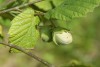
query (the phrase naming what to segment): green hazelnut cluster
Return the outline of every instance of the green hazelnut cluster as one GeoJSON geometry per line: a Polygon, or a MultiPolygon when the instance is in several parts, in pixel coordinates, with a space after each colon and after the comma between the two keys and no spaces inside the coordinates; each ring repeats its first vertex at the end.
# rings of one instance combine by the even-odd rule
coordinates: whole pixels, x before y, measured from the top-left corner
{"type": "Polygon", "coordinates": [[[40,33],[41,33],[40,36],[43,41],[48,42],[49,42],[53,41],[56,45],[63,45],[70,44],[72,41],[72,37],[71,33],[67,30],[63,28],[57,27],[56,28],[52,28],[49,26],[43,26],[42,28],[41,26],[40,33]]]}

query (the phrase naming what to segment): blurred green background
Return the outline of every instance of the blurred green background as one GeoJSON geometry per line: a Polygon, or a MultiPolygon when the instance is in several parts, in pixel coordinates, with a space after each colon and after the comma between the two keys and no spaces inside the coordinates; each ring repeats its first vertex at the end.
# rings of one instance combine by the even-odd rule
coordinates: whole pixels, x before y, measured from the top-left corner
{"type": "MultiPolygon", "coordinates": [[[[100,6],[98,7],[96,7],[93,12],[87,14],[87,16],[83,18],[77,18],[72,21],[69,25],[69,29],[70,29],[73,36],[73,42],[71,44],[65,45],[56,46],[54,43],[44,43],[43,41],[39,40],[38,40],[34,50],[32,52],[38,56],[57,66],[58,67],[62,66],[67,67],[68,65],[68,67],[73,64],[78,65],[76,64],[82,65],[80,64],[85,65],[88,67],[100,67],[100,6]]],[[[0,67],[46,67],[39,62],[26,55],[22,53],[9,53],[9,47],[3,46],[0,45],[1,46],[0,49],[0,67]]],[[[7,33],[9,28],[11,24],[10,22],[11,20],[7,18],[2,18],[4,17],[0,16],[0,32],[1,36],[0,37],[4,36],[4,40],[6,41],[7,37],[7,33]]],[[[1,8],[3,1],[4,3],[4,0],[0,0],[0,9],[2,9],[6,8],[6,6],[2,7],[1,8]]],[[[85,66],[81,66],[79,67],[83,67],[85,66]]],[[[72,67],[74,67],[73,65],[72,67]]]]}

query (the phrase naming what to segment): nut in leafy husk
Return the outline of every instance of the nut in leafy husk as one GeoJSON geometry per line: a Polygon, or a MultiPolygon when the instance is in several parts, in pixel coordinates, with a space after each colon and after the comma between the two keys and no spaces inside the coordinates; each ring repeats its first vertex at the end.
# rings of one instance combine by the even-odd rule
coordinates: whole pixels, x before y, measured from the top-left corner
{"type": "Polygon", "coordinates": [[[72,36],[70,32],[64,29],[55,29],[53,33],[53,40],[55,44],[59,45],[63,45],[70,44],[72,41],[72,36]]]}

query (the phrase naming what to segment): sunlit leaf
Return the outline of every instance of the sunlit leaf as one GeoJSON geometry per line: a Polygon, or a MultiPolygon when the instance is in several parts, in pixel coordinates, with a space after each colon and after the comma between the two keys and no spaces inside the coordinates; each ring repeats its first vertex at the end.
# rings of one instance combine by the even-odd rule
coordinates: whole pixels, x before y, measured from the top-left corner
{"type": "Polygon", "coordinates": [[[39,21],[39,18],[36,16],[34,16],[34,10],[30,8],[31,9],[28,9],[23,12],[14,18],[12,22],[10,23],[12,23],[11,27],[9,31],[10,38],[9,39],[10,43],[13,44],[26,48],[32,48],[35,44],[36,40],[37,41],[39,34],[38,30],[35,28],[39,21]]]}
{"type": "Polygon", "coordinates": [[[54,5],[54,6],[58,6],[63,2],[65,1],[63,0],[52,0],[52,1],[54,5]]]}
{"type": "Polygon", "coordinates": [[[39,6],[37,7],[46,11],[52,9],[52,8],[51,4],[49,0],[46,0],[39,2],[34,5],[39,6]]]}

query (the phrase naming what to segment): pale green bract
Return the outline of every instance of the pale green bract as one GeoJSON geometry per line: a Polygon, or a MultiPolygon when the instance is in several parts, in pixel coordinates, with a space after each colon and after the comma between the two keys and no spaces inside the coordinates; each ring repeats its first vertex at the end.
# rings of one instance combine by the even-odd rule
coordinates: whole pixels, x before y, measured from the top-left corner
{"type": "Polygon", "coordinates": [[[64,3],[64,0],[51,0],[55,7],[59,6],[63,1],[64,3]]]}
{"type": "Polygon", "coordinates": [[[46,11],[51,10],[49,9],[53,9],[52,8],[51,4],[49,0],[45,0],[37,3],[34,4],[37,6],[39,6],[37,7],[46,11]]]}
{"type": "Polygon", "coordinates": [[[87,13],[93,11],[93,9],[99,5],[100,1],[100,0],[65,0],[65,1],[55,8],[49,11],[45,14],[45,17],[48,19],[53,19],[66,20],[72,20],[74,18],[78,17],[82,17],[86,16],[87,13]]]}
{"type": "Polygon", "coordinates": [[[12,23],[11,27],[9,31],[9,35],[10,35],[9,39],[10,43],[16,45],[20,46],[24,48],[33,48],[35,43],[37,40],[39,36],[39,32],[36,28],[36,26],[39,22],[40,21],[38,17],[36,16],[34,16],[34,10],[30,8],[27,9],[13,19],[11,23],[12,23]]]}

